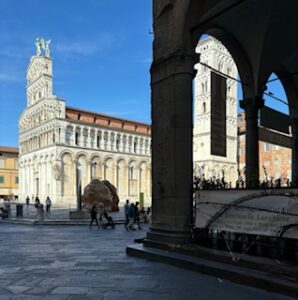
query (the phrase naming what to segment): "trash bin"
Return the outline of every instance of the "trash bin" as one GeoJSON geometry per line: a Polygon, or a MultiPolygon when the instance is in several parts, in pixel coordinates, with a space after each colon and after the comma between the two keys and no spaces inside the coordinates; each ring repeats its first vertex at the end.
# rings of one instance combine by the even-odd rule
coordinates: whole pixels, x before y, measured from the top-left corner
{"type": "Polygon", "coordinates": [[[17,204],[16,207],[16,217],[23,217],[23,205],[21,204],[17,204]]]}

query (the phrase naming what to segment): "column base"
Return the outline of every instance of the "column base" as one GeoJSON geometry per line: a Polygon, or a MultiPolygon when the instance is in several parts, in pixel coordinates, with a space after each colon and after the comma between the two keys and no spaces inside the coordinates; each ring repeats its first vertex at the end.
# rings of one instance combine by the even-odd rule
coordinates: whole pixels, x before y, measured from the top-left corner
{"type": "Polygon", "coordinates": [[[147,236],[145,240],[143,242],[144,246],[148,246],[152,247],[168,249],[171,248],[175,248],[179,245],[188,244],[192,242],[191,232],[184,232],[170,231],[151,228],[149,232],[147,232],[147,236]]]}

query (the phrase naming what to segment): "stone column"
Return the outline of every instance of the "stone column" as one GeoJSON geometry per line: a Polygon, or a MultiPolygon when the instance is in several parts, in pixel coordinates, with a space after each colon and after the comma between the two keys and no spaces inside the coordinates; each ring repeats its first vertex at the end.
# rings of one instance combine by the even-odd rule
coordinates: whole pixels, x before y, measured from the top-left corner
{"type": "Polygon", "coordinates": [[[66,126],[61,126],[60,129],[60,133],[61,135],[60,140],[60,144],[61,144],[65,145],[66,143],[66,126]]]}
{"type": "Polygon", "coordinates": [[[87,148],[91,148],[91,139],[90,128],[87,128],[86,132],[84,129],[85,136],[84,134],[84,141],[86,138],[86,146],[87,148]]]}
{"type": "Polygon", "coordinates": [[[245,145],[246,173],[246,187],[251,188],[259,188],[259,142],[258,119],[258,112],[260,108],[264,106],[264,100],[259,97],[255,97],[254,99],[245,99],[240,101],[240,107],[245,110],[246,126],[246,141],[245,145]]]}
{"type": "Polygon", "coordinates": [[[119,175],[119,166],[116,162],[114,165],[114,185],[116,188],[118,196],[119,194],[119,185],[120,181],[119,178],[120,180],[119,175]]]}
{"type": "MultiPolygon", "coordinates": [[[[151,199],[152,197],[152,187],[151,183],[152,179],[151,172],[151,168],[152,167],[148,167],[147,174],[147,198],[151,199]]],[[[151,164],[149,165],[151,166],[151,164]]]]}
{"type": "Polygon", "coordinates": [[[107,131],[107,137],[106,146],[105,150],[111,150],[111,139],[110,141],[111,136],[111,132],[109,131],[107,131]]]}
{"type": "Polygon", "coordinates": [[[124,152],[124,145],[123,140],[123,136],[121,133],[119,141],[119,150],[117,151],[121,152],[124,152]]]}
{"type": "Polygon", "coordinates": [[[129,198],[130,194],[130,168],[129,164],[126,168],[126,175],[127,173],[126,180],[126,190],[127,198],[129,198]]]}
{"type": "Polygon", "coordinates": [[[148,242],[178,244],[187,242],[191,239],[190,228],[192,217],[192,166],[193,162],[192,147],[192,103],[193,99],[192,88],[192,83],[194,75],[194,57],[185,53],[183,49],[153,62],[151,69],[151,87],[152,91],[151,96],[152,118],[152,174],[153,184],[152,211],[152,225],[147,235],[148,242]]]}
{"type": "Polygon", "coordinates": [[[75,135],[76,131],[75,133],[75,128],[73,125],[70,130],[71,130],[70,133],[70,144],[71,146],[75,146],[75,135]]]}
{"type": "Polygon", "coordinates": [[[122,137],[123,149],[122,151],[125,153],[126,152],[128,152],[128,136],[127,135],[123,135],[122,137]]]}
{"type": "Polygon", "coordinates": [[[292,141],[292,184],[295,188],[296,187],[298,186],[298,118],[293,118],[291,121],[292,141]]]}

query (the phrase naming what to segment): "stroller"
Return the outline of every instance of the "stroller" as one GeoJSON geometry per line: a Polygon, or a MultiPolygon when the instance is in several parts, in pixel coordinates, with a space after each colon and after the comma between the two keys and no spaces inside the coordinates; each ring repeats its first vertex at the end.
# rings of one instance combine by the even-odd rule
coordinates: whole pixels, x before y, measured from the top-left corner
{"type": "Polygon", "coordinates": [[[111,227],[113,229],[115,228],[115,224],[111,216],[110,217],[106,211],[104,211],[100,216],[99,220],[101,223],[101,225],[103,229],[108,229],[106,228],[111,227]],[[105,221],[103,220],[104,218],[105,220],[105,221]]]}

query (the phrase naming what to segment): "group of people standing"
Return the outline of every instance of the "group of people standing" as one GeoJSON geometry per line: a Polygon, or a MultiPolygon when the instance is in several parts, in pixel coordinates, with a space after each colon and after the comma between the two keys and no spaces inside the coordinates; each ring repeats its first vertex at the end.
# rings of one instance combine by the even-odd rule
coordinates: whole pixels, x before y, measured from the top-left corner
{"type": "MultiPolygon", "coordinates": [[[[140,213],[145,216],[145,213],[143,209],[139,210],[139,202],[133,203],[134,202],[130,203],[129,202],[128,198],[124,206],[125,220],[125,226],[126,230],[136,230],[135,226],[136,227],[139,229],[142,229],[140,225],[140,213]]],[[[144,222],[146,221],[145,219],[144,222]]]]}
{"type": "MultiPolygon", "coordinates": [[[[40,199],[37,194],[36,198],[35,196],[34,204],[35,208],[44,211],[43,207],[43,203],[42,205],[40,199]]],[[[45,201],[46,209],[46,213],[50,214],[51,210],[52,202],[49,196],[48,195],[45,201]]],[[[25,200],[27,208],[29,208],[30,203],[30,199],[28,195],[27,196],[25,200]]],[[[33,197],[32,195],[32,199],[33,201],[33,197]]]]}

